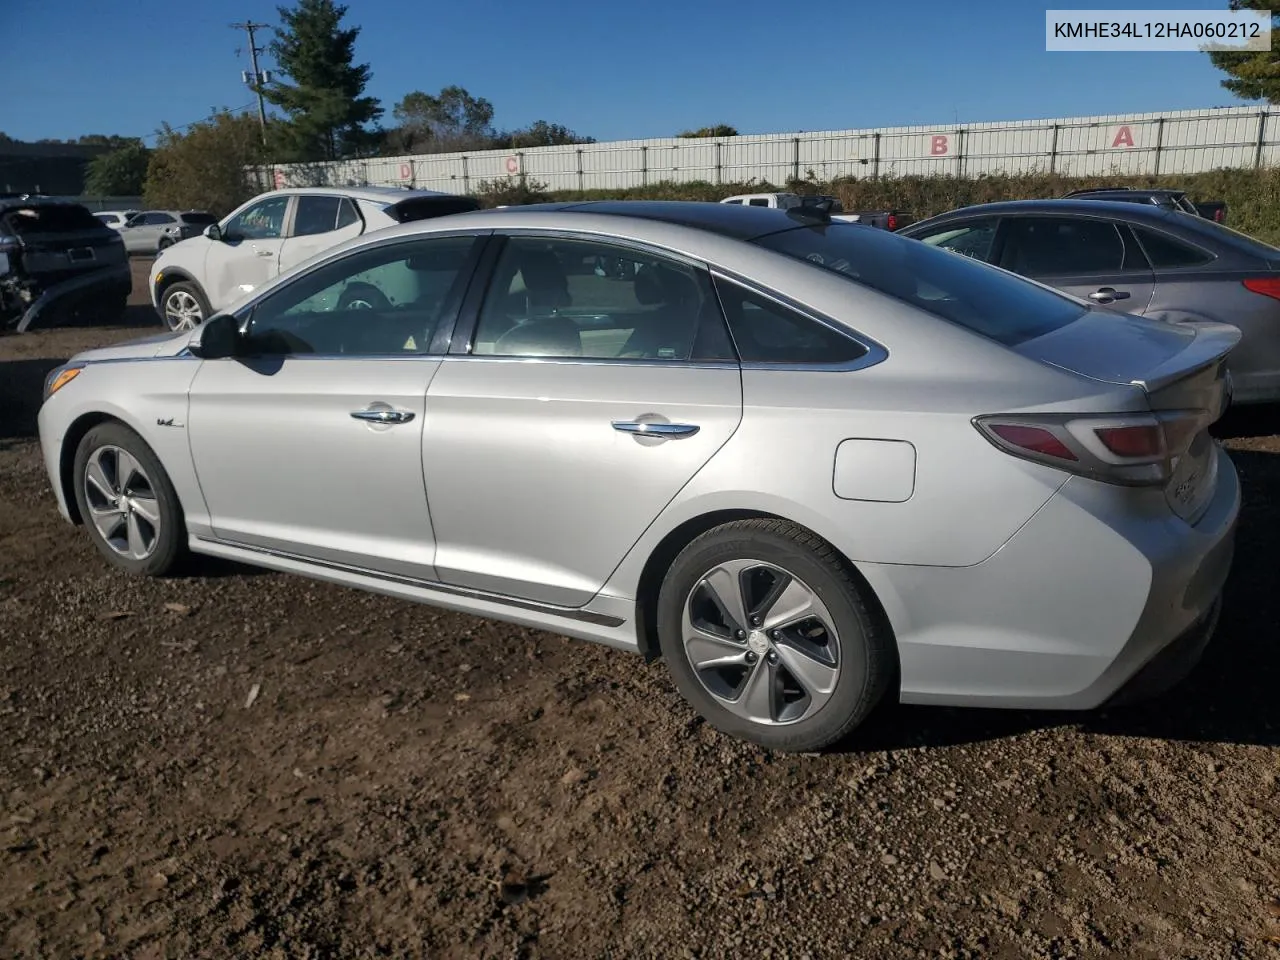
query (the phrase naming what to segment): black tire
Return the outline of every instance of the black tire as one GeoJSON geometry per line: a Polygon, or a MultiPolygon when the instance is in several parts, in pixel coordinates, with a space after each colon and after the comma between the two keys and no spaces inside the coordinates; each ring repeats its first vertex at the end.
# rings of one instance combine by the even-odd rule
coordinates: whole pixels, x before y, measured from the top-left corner
{"type": "Polygon", "coordinates": [[[175,241],[168,237],[163,237],[159,239],[157,246],[157,252],[162,251],[173,245],[175,241]]]}
{"type": "Polygon", "coordinates": [[[697,537],[677,557],[667,573],[659,593],[657,619],[661,649],[679,691],[698,713],[718,730],[777,751],[816,751],[842,740],[869,715],[890,688],[895,662],[892,642],[879,625],[861,585],[849,574],[834,548],[819,537],[783,520],[750,519],[723,524],[697,537]],[[738,560],[759,561],[799,579],[826,608],[835,630],[836,662],[839,669],[827,700],[795,720],[771,725],[754,721],[730,710],[709,692],[692,664],[682,638],[684,610],[696,586],[719,565],[738,560]]]}
{"type": "Polygon", "coordinates": [[[371,284],[360,282],[356,282],[347,285],[340,296],[338,304],[338,310],[365,309],[371,309],[381,311],[390,310],[392,305],[387,297],[379,290],[371,284]]]}
{"type": "Polygon", "coordinates": [[[162,321],[170,330],[176,331],[194,328],[185,326],[172,315],[171,301],[176,303],[179,297],[190,297],[198,309],[199,317],[194,325],[198,325],[209,319],[211,312],[210,306],[203,292],[197,284],[186,281],[181,281],[166,286],[161,293],[159,309],[162,321]]]}
{"type": "MultiPolygon", "coordinates": [[[[73,469],[73,488],[80,515],[92,541],[113,566],[132,575],[159,577],[174,571],[186,557],[187,549],[185,524],[180,503],[171,482],[156,455],[140,436],[123,424],[112,422],[93,427],[82,439],[76,451],[73,469]],[[123,450],[137,462],[147,483],[135,482],[124,492],[138,495],[131,498],[134,503],[146,500],[148,491],[154,500],[154,509],[159,518],[158,531],[153,527],[148,550],[144,556],[128,556],[112,545],[94,520],[94,504],[90,502],[86,475],[91,459],[101,450],[104,458],[114,458],[113,448],[123,450]]],[[[138,522],[145,541],[148,523],[143,520],[138,522]]]]}

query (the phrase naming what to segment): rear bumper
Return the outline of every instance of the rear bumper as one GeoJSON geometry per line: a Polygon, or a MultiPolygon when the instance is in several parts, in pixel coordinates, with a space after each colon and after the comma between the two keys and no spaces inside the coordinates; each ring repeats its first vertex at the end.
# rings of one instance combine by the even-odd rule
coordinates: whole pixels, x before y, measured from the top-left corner
{"type": "Polygon", "coordinates": [[[1204,515],[1193,527],[1170,513],[1162,491],[1130,492],[1087,480],[1071,480],[990,559],[963,569],[858,565],[885,606],[899,643],[902,702],[1042,709],[1092,709],[1106,703],[1141,672],[1156,686],[1161,671],[1177,665],[1180,653],[1193,662],[1209,641],[1232,560],[1240,497],[1239,481],[1229,456],[1219,447],[1218,485],[1204,515]]]}
{"type": "Polygon", "coordinates": [[[1105,706],[1124,706],[1144,701],[1158,696],[1173,688],[1188,676],[1196,667],[1215,632],[1221,613],[1222,603],[1220,597],[1204,615],[1178,637],[1162,649],[1142,667],[1106,702],[1105,706]]]}

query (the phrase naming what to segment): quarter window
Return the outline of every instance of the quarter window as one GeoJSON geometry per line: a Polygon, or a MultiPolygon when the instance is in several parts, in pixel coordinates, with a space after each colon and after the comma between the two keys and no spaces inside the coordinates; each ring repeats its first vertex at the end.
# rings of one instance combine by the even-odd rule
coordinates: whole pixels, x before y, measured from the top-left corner
{"type": "Polygon", "coordinates": [[[993,218],[949,224],[941,230],[928,234],[920,235],[916,238],[926,244],[984,261],[989,259],[996,232],[997,220],[993,218]]]}
{"type": "Polygon", "coordinates": [[[476,355],[652,360],[725,359],[732,357],[708,275],[704,270],[625,247],[591,241],[514,237],[507,239],[481,310],[471,352],[476,355]]]}
{"type": "Polygon", "coordinates": [[[736,283],[718,277],[715,282],[738,354],[744,363],[813,364],[829,364],[848,363],[866,354],[868,349],[860,343],[767,297],[750,290],[736,283]]]}
{"type": "Polygon", "coordinates": [[[224,236],[231,241],[271,239],[281,238],[289,197],[285,195],[266,198],[243,211],[231,219],[223,231],[224,236]]]}
{"type": "Polygon", "coordinates": [[[328,355],[379,356],[426,352],[440,326],[453,322],[471,266],[470,255],[477,240],[471,237],[436,237],[379,246],[354,253],[310,272],[271,294],[254,308],[247,331],[252,352],[260,354],[316,353],[328,355]]]}
{"type": "Polygon", "coordinates": [[[1181,242],[1161,232],[1135,226],[1134,229],[1145,252],[1155,269],[1194,266],[1207,263],[1214,259],[1212,255],[1200,249],[1181,242]]]}
{"type": "Polygon", "coordinates": [[[357,222],[360,218],[353,201],[348,198],[341,198],[339,204],[335,229],[341,229],[357,222]]]}
{"type": "Polygon", "coordinates": [[[1014,272],[1030,276],[1111,273],[1129,269],[1145,268],[1141,254],[1113,222],[1088,218],[1054,217],[1018,217],[1009,219],[1007,238],[1004,243],[1000,265],[1014,272]]]}

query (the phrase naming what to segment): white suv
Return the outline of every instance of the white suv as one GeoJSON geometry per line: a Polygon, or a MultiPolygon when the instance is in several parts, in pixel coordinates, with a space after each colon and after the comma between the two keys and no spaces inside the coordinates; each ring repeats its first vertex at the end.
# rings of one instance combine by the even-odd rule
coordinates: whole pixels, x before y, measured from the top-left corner
{"type": "Polygon", "coordinates": [[[154,263],[149,285],[153,305],[169,328],[176,331],[193,328],[272,278],[328,248],[354,237],[399,223],[477,209],[481,205],[472,198],[433,191],[369,187],[348,188],[288,188],[260,194],[197,236],[164,249],[154,263]]]}

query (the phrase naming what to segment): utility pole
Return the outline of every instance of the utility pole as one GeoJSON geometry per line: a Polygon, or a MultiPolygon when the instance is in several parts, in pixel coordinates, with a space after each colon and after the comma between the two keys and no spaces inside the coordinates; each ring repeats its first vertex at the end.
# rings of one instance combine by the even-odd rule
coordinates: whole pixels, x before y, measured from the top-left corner
{"type": "Polygon", "coordinates": [[[262,87],[270,78],[270,74],[262,72],[259,68],[258,55],[263,49],[256,47],[254,30],[270,28],[270,24],[252,22],[248,20],[244,22],[234,23],[229,26],[234,29],[242,29],[246,31],[249,39],[249,49],[252,66],[252,73],[242,73],[246,83],[253,87],[257,96],[258,112],[261,128],[263,145],[267,141],[265,108],[262,87]]]}

